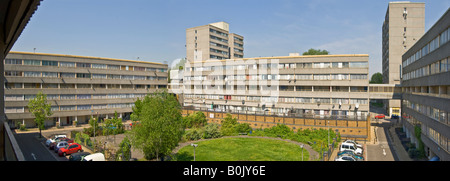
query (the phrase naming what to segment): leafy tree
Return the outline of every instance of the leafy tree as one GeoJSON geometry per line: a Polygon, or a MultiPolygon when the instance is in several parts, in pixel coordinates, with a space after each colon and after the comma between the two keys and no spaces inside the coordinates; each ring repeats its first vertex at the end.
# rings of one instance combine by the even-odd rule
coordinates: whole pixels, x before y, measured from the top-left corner
{"type": "Polygon", "coordinates": [[[370,81],[369,82],[369,83],[376,84],[382,84],[383,82],[383,77],[381,73],[380,72],[376,72],[378,73],[373,74],[370,81]]]}
{"type": "Polygon", "coordinates": [[[176,97],[170,94],[165,90],[159,93],[159,91],[145,97],[143,101],[139,116],[137,117],[140,122],[138,126],[134,127],[128,134],[132,146],[137,149],[142,150],[146,159],[150,160],[150,159],[162,157],[171,153],[181,139],[184,130],[182,126],[182,120],[181,109],[176,97]]]}
{"type": "Polygon", "coordinates": [[[128,137],[125,137],[119,145],[119,148],[116,153],[116,161],[126,161],[130,160],[131,156],[131,145],[129,140],[128,137]]]}
{"type": "Polygon", "coordinates": [[[232,114],[227,114],[227,115],[222,122],[221,129],[220,128],[221,133],[225,136],[232,136],[237,135],[240,133],[249,133],[252,129],[248,123],[241,123],[237,122],[237,118],[234,118],[230,115],[232,114]]]}
{"type": "Polygon", "coordinates": [[[303,53],[303,55],[327,55],[330,53],[326,50],[324,50],[316,49],[318,50],[311,48],[309,50],[303,53]]]}
{"type": "Polygon", "coordinates": [[[28,108],[35,118],[34,120],[38,127],[40,132],[40,137],[42,137],[41,130],[44,129],[44,123],[47,118],[53,114],[51,110],[51,104],[47,102],[47,96],[40,91],[36,96],[35,98],[30,100],[28,104],[28,108]]]}
{"type": "Polygon", "coordinates": [[[201,111],[197,111],[199,112],[196,112],[183,118],[183,126],[186,128],[193,128],[191,127],[197,128],[205,126],[207,124],[207,120],[205,114],[201,111]]]}

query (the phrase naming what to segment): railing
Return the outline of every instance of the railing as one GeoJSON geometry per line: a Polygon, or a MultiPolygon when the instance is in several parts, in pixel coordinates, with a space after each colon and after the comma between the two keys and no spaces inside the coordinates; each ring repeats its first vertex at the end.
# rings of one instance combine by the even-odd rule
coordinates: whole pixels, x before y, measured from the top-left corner
{"type": "Polygon", "coordinates": [[[4,161],[25,161],[25,159],[21,150],[7,122],[4,122],[2,126],[4,131],[3,133],[4,145],[4,155],[4,161]]]}

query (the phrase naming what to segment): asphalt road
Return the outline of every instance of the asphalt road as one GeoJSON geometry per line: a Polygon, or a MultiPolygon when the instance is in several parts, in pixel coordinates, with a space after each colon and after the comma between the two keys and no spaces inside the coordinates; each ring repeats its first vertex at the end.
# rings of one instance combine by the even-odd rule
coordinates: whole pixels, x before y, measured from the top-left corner
{"type": "Polygon", "coordinates": [[[380,119],[374,122],[376,122],[377,123],[372,123],[373,128],[374,126],[376,139],[376,144],[367,144],[367,161],[394,161],[398,160],[395,154],[393,154],[391,142],[389,135],[389,130],[388,130],[391,125],[391,121],[389,120],[384,119],[380,119]]]}
{"type": "Polygon", "coordinates": [[[55,153],[47,147],[45,146],[44,141],[45,143],[45,138],[39,138],[39,133],[18,133],[20,134],[15,134],[15,137],[24,156],[26,161],[67,161],[67,157],[60,157],[55,153]]]}

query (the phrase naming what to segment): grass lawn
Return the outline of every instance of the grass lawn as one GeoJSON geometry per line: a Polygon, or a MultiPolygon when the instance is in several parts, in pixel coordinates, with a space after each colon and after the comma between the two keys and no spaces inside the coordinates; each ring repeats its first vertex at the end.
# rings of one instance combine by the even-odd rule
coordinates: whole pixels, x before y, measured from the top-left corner
{"type": "MultiPolygon", "coordinates": [[[[300,146],[286,141],[268,139],[258,138],[219,138],[221,139],[216,139],[197,142],[198,146],[195,148],[196,156],[196,161],[301,161],[302,152],[300,146]]],[[[184,146],[177,154],[177,161],[193,161],[193,146],[184,146]]],[[[309,156],[309,151],[303,150],[304,161],[308,160],[309,156]]]]}

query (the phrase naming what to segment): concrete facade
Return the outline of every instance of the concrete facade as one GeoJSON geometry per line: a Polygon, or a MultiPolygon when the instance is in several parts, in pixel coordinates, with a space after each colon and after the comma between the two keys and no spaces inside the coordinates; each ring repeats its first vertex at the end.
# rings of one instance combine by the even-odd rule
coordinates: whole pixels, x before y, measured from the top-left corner
{"type": "MultiPolygon", "coordinates": [[[[382,66],[383,84],[400,84],[402,56],[423,34],[425,30],[425,3],[420,3],[405,1],[401,1],[397,2],[390,2],[388,6],[382,28],[382,66]]],[[[401,113],[400,107],[401,107],[399,99],[386,99],[384,103],[386,111],[390,116],[393,114],[400,115],[401,113]]]]}
{"type": "Polygon", "coordinates": [[[211,59],[216,59],[220,60],[234,58],[243,58],[244,54],[244,47],[243,36],[233,33],[229,33],[229,24],[225,22],[219,22],[210,24],[186,29],[186,57],[188,61],[203,61],[211,59]]]}
{"type": "Polygon", "coordinates": [[[450,110],[450,45],[450,9],[448,9],[444,15],[418,40],[416,44],[409,49],[402,57],[403,63],[402,87],[403,91],[402,102],[403,115],[402,113],[403,127],[407,134],[418,147],[420,141],[423,142],[426,156],[430,159],[436,156],[441,160],[450,161],[450,121],[448,118],[450,110]],[[420,129],[420,140],[417,139],[415,132],[420,129]]]}
{"type": "Polygon", "coordinates": [[[75,121],[79,123],[87,123],[91,116],[99,116],[103,118],[111,118],[116,110],[119,116],[126,119],[129,115],[136,99],[154,91],[167,88],[168,66],[167,64],[128,60],[80,56],[37,53],[10,52],[4,61],[5,73],[5,107],[6,117],[11,127],[17,122],[25,123],[27,127],[35,127],[32,114],[28,110],[27,105],[29,100],[40,91],[47,95],[48,102],[51,103],[54,114],[45,122],[45,126],[70,125],[75,121]]]}

